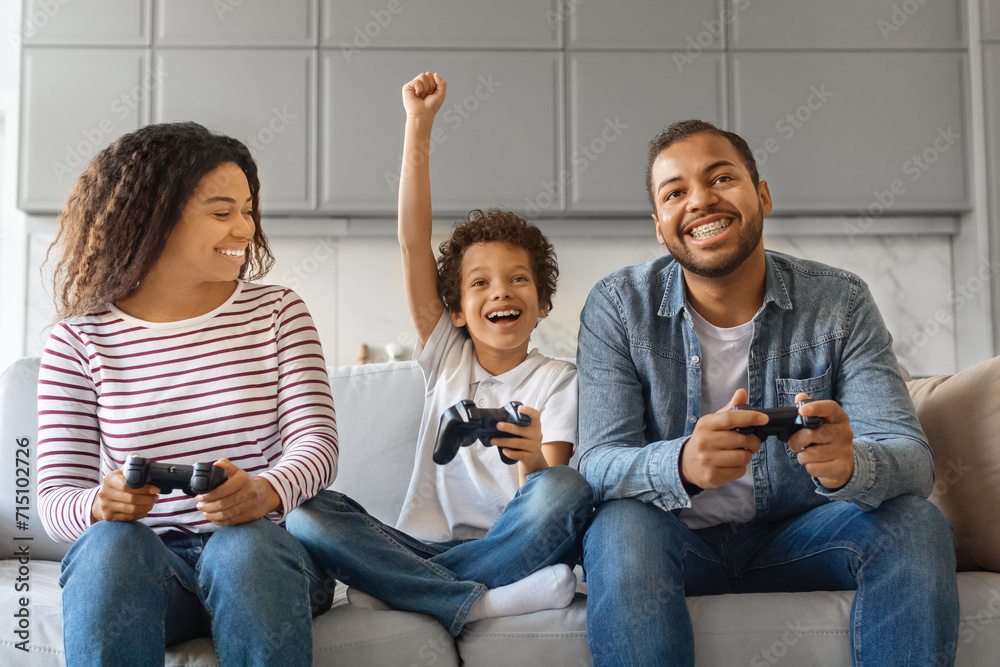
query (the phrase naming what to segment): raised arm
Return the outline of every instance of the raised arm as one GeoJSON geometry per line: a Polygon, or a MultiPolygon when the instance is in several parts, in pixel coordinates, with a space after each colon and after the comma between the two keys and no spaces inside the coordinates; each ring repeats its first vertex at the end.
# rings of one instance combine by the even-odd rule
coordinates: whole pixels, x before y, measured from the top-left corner
{"type": "Polygon", "coordinates": [[[428,72],[419,75],[403,87],[402,95],[407,117],[406,121],[398,203],[398,236],[401,248],[404,285],[409,311],[421,346],[429,338],[441,316],[443,304],[437,290],[437,267],[431,243],[432,214],[429,163],[430,143],[434,117],[444,101],[446,90],[446,82],[435,73],[428,72]]]}

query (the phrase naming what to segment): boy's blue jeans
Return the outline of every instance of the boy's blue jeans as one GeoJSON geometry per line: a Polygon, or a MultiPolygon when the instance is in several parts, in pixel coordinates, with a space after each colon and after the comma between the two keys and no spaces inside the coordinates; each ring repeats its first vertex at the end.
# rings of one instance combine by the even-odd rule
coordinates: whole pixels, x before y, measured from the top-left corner
{"type": "Polygon", "coordinates": [[[828,590],[856,590],[850,618],[851,657],[854,665],[897,667],[905,665],[953,665],[958,636],[959,618],[954,539],[947,521],[934,505],[917,496],[905,495],[887,501],[869,513],[845,502],[831,502],[795,517],[770,523],[718,526],[691,531],[674,514],[636,500],[615,500],[599,506],[583,543],[588,585],[587,628],[591,653],[596,666],[694,665],[694,639],[685,596],[754,592],[786,592],[828,590]]]}
{"type": "Polygon", "coordinates": [[[188,534],[175,531],[159,536],[142,523],[101,521],[88,528],[64,557],[62,569],[64,643],[68,665],[118,665],[163,667],[166,646],[197,637],[212,636],[220,666],[276,665],[312,665],[312,616],[330,607],[333,584],[324,585],[308,553],[284,528],[264,519],[239,525],[222,527],[212,534],[188,534]]]}
{"type": "Polygon", "coordinates": [[[561,562],[574,565],[579,558],[581,537],[593,511],[593,490],[577,471],[562,465],[532,473],[485,536],[481,539],[426,544],[371,517],[357,502],[338,492],[324,491],[289,514],[286,523],[289,532],[300,540],[328,574],[397,608],[431,614],[455,636],[461,631],[470,608],[486,590],[515,582],[542,568],[561,562]]]}

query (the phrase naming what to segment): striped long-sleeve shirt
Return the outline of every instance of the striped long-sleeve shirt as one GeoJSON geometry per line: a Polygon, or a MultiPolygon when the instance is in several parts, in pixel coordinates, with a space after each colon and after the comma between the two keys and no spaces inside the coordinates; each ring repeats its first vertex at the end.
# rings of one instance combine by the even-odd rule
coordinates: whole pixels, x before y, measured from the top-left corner
{"type": "MultiPolygon", "coordinates": [[[[103,476],[121,467],[132,451],[157,462],[186,464],[227,458],[250,475],[265,477],[280,497],[282,510],[268,516],[276,521],[330,484],[336,475],[338,448],[335,414],[318,333],[303,301],[291,289],[242,283],[221,307],[194,319],[164,323],[142,322],[115,309],[63,321],[54,328],[43,353],[39,377],[38,494],[44,528],[56,541],[73,542],[91,524],[91,510],[103,476]]],[[[177,491],[162,495],[143,522],[158,531],[210,532],[216,528],[195,506],[195,500],[177,491]]]]}

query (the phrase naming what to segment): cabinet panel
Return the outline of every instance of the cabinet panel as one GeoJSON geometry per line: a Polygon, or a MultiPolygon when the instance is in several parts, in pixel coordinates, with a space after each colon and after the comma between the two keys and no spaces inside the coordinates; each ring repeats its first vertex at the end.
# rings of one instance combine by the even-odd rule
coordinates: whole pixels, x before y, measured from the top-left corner
{"type": "Polygon", "coordinates": [[[57,212],[61,210],[73,182],[92,157],[118,137],[143,125],[148,117],[150,88],[156,85],[156,77],[149,70],[145,51],[131,50],[26,48],[23,53],[19,181],[19,207],[30,212],[57,212]]]}
{"type": "Polygon", "coordinates": [[[567,23],[567,40],[570,48],[659,49],[682,49],[692,56],[698,55],[705,49],[721,49],[724,43],[724,33],[733,19],[733,9],[723,7],[728,0],[716,0],[696,2],[664,2],[660,0],[616,0],[612,2],[586,2],[582,0],[565,0],[559,18],[567,23]]]}
{"type": "Polygon", "coordinates": [[[24,43],[30,45],[115,45],[136,46],[149,44],[150,0],[87,0],[83,2],[71,2],[67,0],[25,0],[23,7],[22,34],[24,43]]]}
{"type": "Polygon", "coordinates": [[[159,45],[197,45],[206,46],[229,45],[254,46],[310,46],[316,44],[317,26],[317,0],[225,0],[210,2],[203,0],[156,0],[155,42],[159,45]]]}
{"type": "Polygon", "coordinates": [[[799,0],[771,0],[761,3],[748,0],[727,0],[734,11],[732,47],[773,49],[858,48],[885,49],[908,48],[959,48],[964,45],[965,23],[964,4],[962,0],[841,0],[834,2],[803,2],[799,0]]]}
{"type": "Polygon", "coordinates": [[[1000,0],[982,0],[981,13],[982,35],[983,39],[1000,41],[1000,0]]]}
{"type": "Polygon", "coordinates": [[[744,136],[757,157],[761,177],[769,181],[776,211],[837,212],[878,216],[911,212],[955,212],[968,209],[967,139],[964,135],[966,66],[964,55],[951,53],[880,53],[734,53],[732,79],[734,130],[744,136]]]}
{"type": "MultiPolygon", "coordinates": [[[[985,103],[988,171],[986,180],[989,185],[989,226],[992,238],[993,258],[1000,256],[1000,206],[1000,44],[985,44],[983,48],[985,91],[984,97],[985,103]]],[[[996,290],[993,295],[994,304],[1000,305],[1000,294],[996,290]]],[[[995,290],[998,279],[994,275],[993,280],[995,290]]]]}
{"type": "Polygon", "coordinates": [[[411,0],[322,0],[322,46],[339,47],[346,58],[369,49],[423,47],[479,49],[510,47],[527,48],[557,48],[560,43],[561,27],[560,0],[505,0],[501,2],[458,0],[438,0],[419,2],[411,0]]]}
{"type": "MultiPolygon", "coordinates": [[[[674,66],[674,53],[575,53],[569,57],[569,132],[567,169],[560,182],[568,185],[571,211],[631,212],[650,213],[644,182],[648,142],[670,123],[695,117],[721,126],[726,118],[724,96],[725,85],[724,58],[721,54],[705,53],[681,70],[674,66]]],[[[536,202],[536,207],[543,210],[546,199],[543,194],[536,202]]]]}
{"type": "Polygon", "coordinates": [[[154,122],[194,121],[242,140],[253,152],[260,169],[262,210],[266,213],[297,212],[316,209],[315,185],[316,139],[314,110],[316,103],[315,86],[316,56],[313,50],[270,49],[266,50],[202,50],[160,51],[157,55],[157,69],[164,71],[163,82],[155,97],[153,116],[154,122]]]}
{"type": "Polygon", "coordinates": [[[432,143],[431,168],[435,213],[461,214],[490,204],[517,208],[553,179],[558,169],[561,131],[561,57],[554,53],[365,51],[348,64],[338,50],[323,53],[321,123],[321,209],[337,213],[374,212],[396,214],[405,115],[399,90],[419,71],[438,71],[448,83],[448,96],[436,119],[432,143]]]}

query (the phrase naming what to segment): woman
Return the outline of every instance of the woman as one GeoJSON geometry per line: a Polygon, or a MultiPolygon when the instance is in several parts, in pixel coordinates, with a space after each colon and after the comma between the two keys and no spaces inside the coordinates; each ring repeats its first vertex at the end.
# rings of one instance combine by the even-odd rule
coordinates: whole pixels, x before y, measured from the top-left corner
{"type": "Polygon", "coordinates": [[[95,157],[77,181],[60,218],[55,279],[60,321],[45,346],[39,378],[39,497],[44,527],[54,539],[75,543],[62,562],[64,638],[68,664],[163,665],[166,645],[211,634],[221,665],[312,664],[311,616],[329,607],[328,590],[302,546],[281,525],[286,514],[330,484],[336,473],[337,441],[334,410],[318,335],[305,305],[293,291],[243,282],[262,277],[274,262],[260,224],[258,175],[254,161],[244,144],[191,123],[151,125],[119,139],[95,157]],[[214,490],[192,498],[179,491],[163,493],[153,485],[130,489],[121,470],[130,452],[164,464],[211,462],[225,469],[229,480],[214,490]]]}

